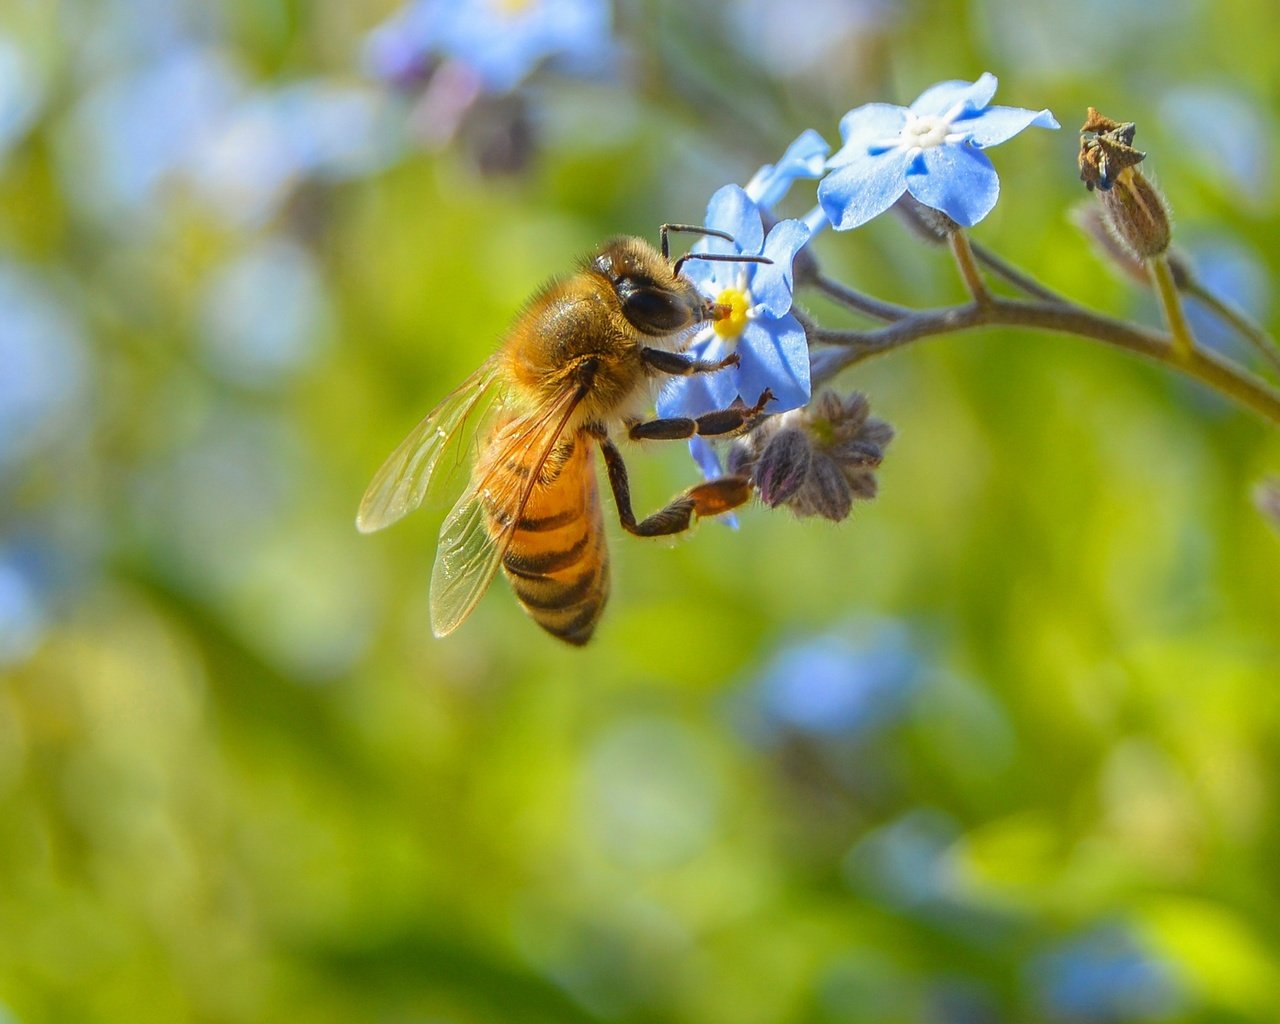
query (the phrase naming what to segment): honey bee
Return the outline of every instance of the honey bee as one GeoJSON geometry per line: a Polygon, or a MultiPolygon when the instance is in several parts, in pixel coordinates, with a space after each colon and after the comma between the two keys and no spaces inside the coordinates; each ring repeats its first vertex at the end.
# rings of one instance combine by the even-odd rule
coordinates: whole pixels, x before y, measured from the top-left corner
{"type": "Polygon", "coordinates": [[[736,353],[713,363],[681,353],[697,325],[726,316],[729,311],[703,298],[679,270],[687,259],[769,263],[761,256],[693,253],[671,262],[668,253],[668,231],[691,231],[733,240],[722,232],[686,225],[663,225],[660,250],[638,237],[613,238],[581,263],[575,274],[547,283],[525,306],[498,351],[422,420],[375,474],[363,497],[355,523],[361,532],[379,531],[415,509],[475,451],[470,481],[442,525],[430,586],[431,627],[437,638],[451,633],[470,615],[500,566],[524,610],[548,633],[575,646],[587,643],[595,630],[609,594],[609,561],[592,451],[600,447],[623,529],[646,538],[687,530],[693,517],[723,513],[749,500],[752,485],[746,477],[727,475],[690,488],[654,514],[638,522],[632,510],[626,465],[612,437],[620,431],[633,440],[732,435],[749,427],[773,396],[766,390],[752,407],[742,405],[692,418],[643,419],[657,378],[716,372],[737,363],[736,353]]]}

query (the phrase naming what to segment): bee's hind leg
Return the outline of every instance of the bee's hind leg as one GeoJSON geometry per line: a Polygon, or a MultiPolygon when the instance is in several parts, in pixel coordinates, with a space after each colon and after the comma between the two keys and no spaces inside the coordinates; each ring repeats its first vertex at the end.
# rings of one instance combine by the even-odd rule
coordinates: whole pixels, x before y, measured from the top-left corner
{"type": "Polygon", "coordinates": [[[653,514],[638,522],[632,509],[627,470],[621,453],[606,435],[599,439],[622,527],[634,535],[647,537],[671,535],[688,529],[694,515],[703,516],[719,514],[744,504],[751,497],[752,485],[748,477],[726,476],[705,482],[690,489],[653,514]]]}

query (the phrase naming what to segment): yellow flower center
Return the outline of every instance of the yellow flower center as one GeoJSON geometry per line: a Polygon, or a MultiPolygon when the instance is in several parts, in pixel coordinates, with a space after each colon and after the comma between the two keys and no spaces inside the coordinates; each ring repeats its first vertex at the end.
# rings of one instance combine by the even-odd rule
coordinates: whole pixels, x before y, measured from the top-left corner
{"type": "Polygon", "coordinates": [[[715,321],[713,328],[716,334],[725,339],[732,339],[741,334],[747,323],[750,304],[750,295],[742,288],[726,288],[715,299],[717,305],[728,311],[715,321]]]}
{"type": "Polygon", "coordinates": [[[530,7],[534,5],[535,0],[491,0],[501,16],[510,18],[520,14],[530,7]]]}

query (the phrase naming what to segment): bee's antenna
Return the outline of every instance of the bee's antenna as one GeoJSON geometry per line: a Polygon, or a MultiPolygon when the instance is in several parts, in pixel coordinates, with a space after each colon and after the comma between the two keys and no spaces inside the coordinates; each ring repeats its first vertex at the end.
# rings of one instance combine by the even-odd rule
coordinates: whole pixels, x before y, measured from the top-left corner
{"type": "Polygon", "coordinates": [[[661,255],[665,258],[669,258],[668,232],[680,232],[693,233],[717,237],[733,243],[734,239],[731,235],[720,230],[703,226],[684,224],[662,224],[660,228],[661,255]]]}
{"type": "Polygon", "coordinates": [[[773,261],[769,258],[757,255],[735,254],[689,253],[676,260],[673,266],[673,274],[678,276],[682,267],[687,261],[694,260],[717,262],[752,263],[768,265],[772,265],[773,261]]]}

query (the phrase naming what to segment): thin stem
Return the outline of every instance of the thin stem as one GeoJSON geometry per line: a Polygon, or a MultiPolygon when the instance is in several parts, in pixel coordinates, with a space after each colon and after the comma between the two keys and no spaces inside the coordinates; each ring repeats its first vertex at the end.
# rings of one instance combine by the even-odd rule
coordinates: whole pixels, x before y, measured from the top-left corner
{"type": "Polygon", "coordinates": [[[883,301],[860,293],[823,274],[819,273],[812,277],[812,284],[821,292],[838,304],[869,317],[887,322],[893,322],[911,316],[914,312],[911,308],[883,301]]]}
{"type": "Polygon", "coordinates": [[[1172,269],[1165,255],[1154,257],[1148,264],[1154,281],[1166,323],[1171,333],[1173,354],[1178,360],[1189,361],[1195,349],[1195,345],[1190,327],[1186,319],[1172,269]]]}
{"type": "Polygon", "coordinates": [[[1175,369],[1211,387],[1280,427],[1280,391],[1226,358],[1194,348],[1184,354],[1178,352],[1170,336],[1067,304],[1021,301],[992,297],[987,304],[971,303],[966,305],[918,312],[909,317],[870,332],[815,330],[812,341],[840,347],[819,352],[814,355],[813,378],[816,387],[847,367],[922,338],[992,326],[1018,326],[1085,337],[1134,353],[1152,361],[1175,369]]]}
{"type": "Polygon", "coordinates": [[[1273,367],[1280,371],[1280,347],[1272,336],[1235,305],[1210,290],[1198,278],[1192,277],[1184,283],[1182,291],[1194,298],[1250,342],[1273,367]]]}
{"type": "Polygon", "coordinates": [[[978,263],[984,266],[994,274],[1033,298],[1052,303],[1067,303],[1067,299],[1042,284],[1018,268],[1007,262],[992,251],[976,241],[970,240],[970,248],[978,263]]]}
{"type": "Polygon", "coordinates": [[[958,228],[948,235],[951,249],[965,284],[975,302],[979,305],[990,304],[992,297],[983,279],[966,232],[958,228]]]}

